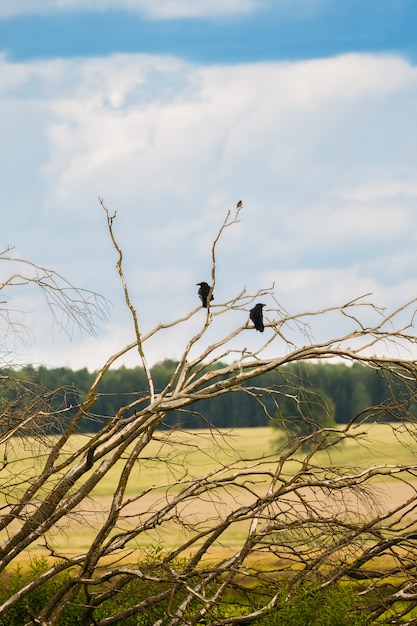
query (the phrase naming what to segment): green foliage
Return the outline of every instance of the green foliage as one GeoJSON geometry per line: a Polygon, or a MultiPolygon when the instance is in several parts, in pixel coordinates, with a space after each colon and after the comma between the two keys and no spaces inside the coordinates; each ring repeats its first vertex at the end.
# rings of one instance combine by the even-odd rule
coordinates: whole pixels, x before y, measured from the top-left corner
{"type": "Polygon", "coordinates": [[[312,389],[306,388],[296,389],[286,389],[279,403],[279,412],[276,421],[274,425],[282,429],[286,434],[287,438],[290,444],[293,436],[302,440],[301,449],[309,449],[313,444],[317,442],[322,435],[319,434],[320,429],[336,429],[337,425],[334,418],[335,414],[335,404],[332,399],[322,392],[312,389]]]}
{"type": "MultiPolygon", "coordinates": [[[[300,586],[297,590],[289,592],[288,584],[278,582],[278,590],[281,586],[278,602],[269,612],[253,623],[257,626],[368,626],[373,623],[370,614],[358,607],[358,599],[350,587],[334,586],[330,588],[322,589],[309,585],[300,586]]],[[[134,578],[94,611],[94,619],[98,621],[119,612],[127,610],[164,590],[164,584],[134,578]]],[[[29,597],[21,601],[0,618],[0,626],[22,626],[39,613],[71,575],[67,572],[54,581],[47,582],[33,590],[29,597]]],[[[256,585],[253,589],[248,589],[242,594],[235,590],[228,593],[226,598],[211,608],[207,618],[200,623],[212,624],[219,620],[234,617],[242,617],[255,610],[261,595],[263,602],[268,594],[276,590],[275,586],[263,594],[256,585]]],[[[118,623],[122,626],[150,626],[159,620],[163,624],[167,614],[169,604],[172,609],[180,603],[186,591],[179,587],[174,598],[172,594],[148,607],[133,611],[118,623]]],[[[47,560],[34,558],[28,572],[18,568],[9,578],[7,584],[0,587],[0,601],[3,602],[24,585],[33,580],[48,569],[47,560]]],[[[87,602],[80,592],[71,605],[67,607],[60,619],[60,626],[81,626],[87,602]]],[[[192,609],[198,610],[200,605],[197,599],[192,609]]],[[[105,589],[97,588],[97,596],[105,589]]]]}
{"type": "MultiPolygon", "coordinates": [[[[0,616],[0,626],[22,626],[28,622],[34,614],[35,616],[41,611],[48,601],[68,578],[69,573],[65,573],[58,577],[46,582],[32,590],[30,594],[23,599],[19,600],[15,605],[9,608],[6,614],[0,616]]],[[[48,570],[49,566],[47,559],[44,557],[33,557],[33,558],[28,568],[17,567],[15,571],[8,575],[8,579],[6,583],[0,584],[0,604],[2,604],[27,584],[35,580],[42,574],[48,570]]],[[[64,617],[60,622],[60,626],[70,626],[80,622],[75,621],[78,610],[74,607],[70,607],[67,611],[64,617]]]]}
{"type": "MultiPolygon", "coordinates": [[[[407,389],[401,389],[401,382],[395,382],[389,373],[385,374],[357,363],[350,367],[343,364],[307,363],[291,363],[279,369],[263,374],[256,379],[256,389],[247,394],[244,390],[231,394],[226,394],[197,402],[191,406],[189,411],[172,411],[166,417],[161,427],[175,426],[183,428],[205,428],[208,423],[220,428],[255,427],[270,425],[270,415],[276,415],[276,402],[283,419],[299,414],[315,421],[314,413],[321,414],[319,420],[322,424],[325,413],[338,424],[349,422],[359,411],[369,411],[368,420],[374,421],[395,418],[390,411],[390,397],[402,398],[403,412],[401,418],[413,409],[414,398],[410,398],[407,389]],[[290,395],[298,396],[299,408],[291,405],[290,395]],[[322,398],[327,399],[325,412],[322,398]],[[306,407],[311,402],[311,410],[306,407]],[[369,410],[373,406],[379,410],[369,410]]],[[[0,372],[0,405],[4,408],[8,405],[11,411],[4,411],[8,414],[19,407],[18,397],[32,398],[39,402],[43,399],[48,409],[65,410],[60,415],[60,420],[70,419],[74,407],[82,400],[96,375],[85,369],[74,371],[64,367],[51,369],[42,366],[36,369],[29,366],[18,370],[4,369],[0,372]]],[[[78,432],[97,432],[107,420],[112,418],[121,407],[146,397],[147,390],[146,375],[141,367],[127,368],[123,366],[107,373],[100,385],[97,400],[90,414],[82,419],[78,426],[78,432]]],[[[167,385],[177,366],[176,361],[166,360],[153,366],[151,370],[156,390],[160,391],[167,385]]]]}
{"type": "Polygon", "coordinates": [[[369,626],[373,621],[368,613],[357,606],[357,601],[351,589],[338,586],[325,589],[321,589],[306,585],[299,588],[296,593],[288,596],[284,592],[277,605],[265,616],[260,620],[255,622],[256,626],[361,626],[369,626]]]}

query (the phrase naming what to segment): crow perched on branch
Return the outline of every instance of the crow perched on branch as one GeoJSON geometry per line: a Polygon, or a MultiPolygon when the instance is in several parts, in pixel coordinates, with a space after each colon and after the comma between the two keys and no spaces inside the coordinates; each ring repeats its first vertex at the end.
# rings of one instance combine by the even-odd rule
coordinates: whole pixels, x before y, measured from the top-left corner
{"type": "MultiPolygon", "coordinates": [[[[197,286],[199,286],[198,295],[201,299],[202,305],[206,309],[208,305],[207,299],[210,291],[210,287],[207,282],[202,281],[204,282],[197,283],[197,286]]],[[[213,294],[212,293],[210,300],[213,300],[214,298],[213,294]]]]}
{"type": "Polygon", "coordinates": [[[258,303],[251,309],[249,314],[250,318],[253,323],[256,330],[262,333],[264,331],[263,314],[263,307],[267,305],[262,303],[258,303]]]}

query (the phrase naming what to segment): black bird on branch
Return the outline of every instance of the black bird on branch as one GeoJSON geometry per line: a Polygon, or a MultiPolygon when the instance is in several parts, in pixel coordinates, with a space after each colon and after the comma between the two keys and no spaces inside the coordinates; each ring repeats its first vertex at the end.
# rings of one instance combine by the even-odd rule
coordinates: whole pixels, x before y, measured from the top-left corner
{"type": "Polygon", "coordinates": [[[256,330],[262,333],[264,331],[263,314],[263,307],[267,305],[260,303],[258,303],[251,309],[249,314],[250,318],[253,323],[256,330]]]}
{"type": "MultiPolygon", "coordinates": [[[[208,298],[210,290],[210,285],[209,287],[208,283],[203,281],[204,282],[197,283],[197,286],[199,286],[198,295],[200,297],[202,304],[203,307],[206,308],[208,307],[208,298]]],[[[213,300],[214,298],[213,294],[211,294],[211,296],[210,300],[213,300]]]]}

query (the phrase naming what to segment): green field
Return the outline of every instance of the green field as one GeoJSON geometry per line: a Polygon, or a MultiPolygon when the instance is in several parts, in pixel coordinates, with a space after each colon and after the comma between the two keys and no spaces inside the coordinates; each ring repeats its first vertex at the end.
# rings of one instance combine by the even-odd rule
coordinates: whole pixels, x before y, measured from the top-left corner
{"type": "MultiPolygon", "coordinates": [[[[270,428],[244,428],[233,430],[207,430],[159,432],[136,464],[129,481],[125,495],[134,501],[128,510],[132,519],[158,506],[183,488],[186,483],[195,477],[216,471],[223,476],[229,472],[249,466],[257,459],[263,469],[275,467],[278,456],[274,450],[273,442],[277,434],[270,428]]],[[[333,467],[361,468],[383,464],[415,464],[417,460],[417,449],[413,435],[406,431],[395,430],[388,424],[358,427],[355,439],[348,438],[340,445],[315,454],[312,461],[315,466],[320,468],[333,467]]],[[[57,549],[73,553],[87,548],[109,506],[119,478],[123,459],[109,471],[107,476],[74,516],[72,521],[51,534],[51,540],[57,549]]],[[[3,484],[17,474],[22,480],[21,484],[16,483],[15,496],[29,483],[24,481],[39,471],[45,460],[51,441],[46,440],[43,445],[28,439],[22,440],[14,439],[7,449],[7,457],[9,464],[0,474],[3,484]]],[[[196,500],[187,512],[192,519],[212,515],[216,507],[222,513],[237,502],[245,504],[245,497],[234,487],[219,496],[215,494],[209,498],[196,500]]],[[[375,487],[377,497],[400,501],[409,494],[410,485],[390,477],[383,482],[377,477],[375,487]]],[[[171,545],[182,539],[177,528],[165,528],[164,535],[159,534],[157,539],[143,536],[142,544],[148,541],[171,545]]],[[[226,537],[231,548],[238,546],[248,531],[245,523],[234,525],[226,537]]],[[[303,457],[295,458],[285,464],[285,474],[290,475],[298,470],[303,457]]],[[[86,441],[86,436],[77,435],[72,438],[67,452],[79,449],[86,441]]],[[[5,504],[4,495],[0,495],[0,503],[5,504]]],[[[257,484],[256,489],[263,490],[263,484],[257,484]]]]}
{"type": "MultiPolygon", "coordinates": [[[[138,487],[142,490],[160,485],[163,490],[166,483],[176,479],[181,480],[185,465],[191,476],[200,476],[235,462],[240,464],[261,458],[265,464],[270,460],[271,466],[275,464],[278,457],[274,449],[277,433],[269,427],[261,428],[244,428],[232,430],[213,430],[175,431],[169,434],[160,433],[161,441],[154,441],[146,448],[145,459],[139,462],[128,487],[128,493],[137,493],[138,487]]],[[[355,438],[347,438],[342,444],[314,454],[313,463],[321,467],[340,466],[364,468],[371,465],[388,464],[413,464],[417,462],[417,443],[412,435],[404,430],[394,430],[390,424],[378,424],[359,428],[354,432],[355,438]]],[[[117,464],[111,471],[97,493],[98,496],[112,496],[120,473],[117,464]]],[[[298,458],[303,460],[303,455],[296,457],[296,461],[287,463],[286,472],[296,471],[299,465],[298,458]]],[[[80,445],[75,436],[73,442],[75,448],[80,445]]],[[[181,489],[181,481],[176,488],[181,489]]]]}

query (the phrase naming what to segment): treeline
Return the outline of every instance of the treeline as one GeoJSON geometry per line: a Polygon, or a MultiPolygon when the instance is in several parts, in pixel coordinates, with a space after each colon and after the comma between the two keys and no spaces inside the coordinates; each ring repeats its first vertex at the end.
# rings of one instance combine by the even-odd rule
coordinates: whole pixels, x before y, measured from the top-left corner
{"type": "MultiPolygon", "coordinates": [[[[396,419],[390,412],[390,398],[395,384],[396,399],[403,397],[402,408],[403,414],[413,412],[415,407],[411,392],[402,382],[362,365],[304,363],[295,365],[291,364],[258,377],[245,391],[220,395],[216,398],[196,402],[186,411],[173,411],[166,416],[164,423],[165,427],[199,428],[211,425],[218,427],[254,427],[268,425],[271,417],[292,417],[284,414],[292,409],[287,399],[296,397],[302,389],[314,390],[333,401],[335,421],[340,424],[348,422],[360,411],[369,411],[369,419],[396,419]],[[380,407],[372,412],[368,407],[380,407]]],[[[35,368],[29,366],[18,370],[5,369],[0,372],[1,391],[0,396],[4,415],[10,415],[14,412],[22,414],[30,396],[33,405],[35,396],[39,404],[39,411],[62,410],[62,419],[67,419],[80,403],[95,378],[95,373],[84,369],[74,371],[65,367],[50,369],[42,366],[35,368]]],[[[107,373],[101,384],[95,405],[80,423],[79,430],[87,432],[97,432],[105,421],[111,420],[119,409],[146,396],[147,384],[144,369],[120,367],[107,373]]],[[[170,380],[177,363],[171,360],[166,360],[155,365],[151,370],[156,391],[162,390],[170,380]]]]}

